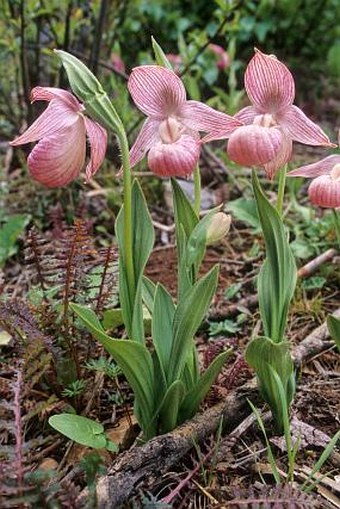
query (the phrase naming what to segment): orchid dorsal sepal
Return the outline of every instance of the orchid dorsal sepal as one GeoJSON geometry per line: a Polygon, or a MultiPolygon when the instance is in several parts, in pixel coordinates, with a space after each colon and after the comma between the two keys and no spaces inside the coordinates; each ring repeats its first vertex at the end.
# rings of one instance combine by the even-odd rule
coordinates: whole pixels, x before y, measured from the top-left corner
{"type": "Polygon", "coordinates": [[[62,50],[54,50],[57,55],[61,60],[67,74],[72,90],[78,98],[82,100],[87,112],[95,119],[108,129],[112,130],[118,134],[124,129],[122,122],[116,110],[110,100],[107,94],[98,80],[85,64],[81,62],[78,58],[62,50]]]}
{"type": "Polygon", "coordinates": [[[153,36],[151,36],[152,45],[156,60],[157,64],[161,66],[165,67],[173,71],[173,67],[169,61],[160,45],[157,42],[153,36]]]}

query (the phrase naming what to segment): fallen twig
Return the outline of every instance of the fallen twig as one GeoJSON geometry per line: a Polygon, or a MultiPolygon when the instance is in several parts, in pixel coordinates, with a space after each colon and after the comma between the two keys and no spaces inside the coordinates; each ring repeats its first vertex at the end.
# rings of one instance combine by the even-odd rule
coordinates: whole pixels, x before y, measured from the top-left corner
{"type": "MultiPolygon", "coordinates": [[[[327,341],[330,337],[326,323],[323,323],[309,334],[300,344],[296,346],[292,352],[295,364],[299,366],[304,362],[312,357],[335,344],[332,340],[327,341]]],[[[333,315],[340,318],[340,308],[334,312],[333,315]]]]}
{"type": "Polygon", "coordinates": [[[298,270],[298,277],[305,278],[309,277],[317,271],[323,264],[331,261],[335,256],[338,253],[336,249],[332,248],[333,249],[329,249],[312,260],[298,270]]]}
{"type": "MultiPolygon", "coordinates": [[[[213,313],[209,316],[209,320],[213,321],[217,321],[222,320],[226,318],[234,316],[241,312],[246,312],[251,309],[255,308],[258,302],[258,298],[257,294],[253,294],[255,295],[250,295],[241,299],[237,302],[229,305],[223,312],[217,312],[213,313]]],[[[309,262],[298,270],[298,278],[305,279],[309,277],[317,271],[323,264],[331,261],[338,253],[338,251],[334,249],[329,249],[314,259],[309,262]]]]}

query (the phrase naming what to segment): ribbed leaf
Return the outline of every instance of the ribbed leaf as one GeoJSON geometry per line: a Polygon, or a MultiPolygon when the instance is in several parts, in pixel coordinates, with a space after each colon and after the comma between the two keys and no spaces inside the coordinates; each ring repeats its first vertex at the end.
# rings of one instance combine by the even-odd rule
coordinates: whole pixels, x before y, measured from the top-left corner
{"type": "Polygon", "coordinates": [[[160,409],[159,416],[159,424],[160,432],[163,433],[169,432],[175,428],[178,422],[178,414],[179,408],[183,399],[185,390],[183,382],[180,380],[176,380],[171,384],[166,393],[160,409]]]}
{"type": "Polygon", "coordinates": [[[161,284],[158,284],[155,292],[152,322],[152,335],[153,343],[166,379],[168,371],[173,340],[173,322],[175,311],[175,306],[171,296],[161,284]]]}
{"type": "Polygon", "coordinates": [[[210,225],[214,215],[219,211],[220,207],[213,209],[200,220],[196,225],[192,231],[187,241],[186,251],[185,256],[186,260],[185,260],[187,268],[190,270],[192,265],[195,273],[195,277],[197,276],[200,266],[206,250],[207,231],[210,225]]]}
{"type": "Polygon", "coordinates": [[[187,267],[186,259],[187,249],[187,241],[193,231],[199,220],[193,206],[178,183],[175,179],[171,179],[172,188],[173,192],[174,210],[176,230],[176,239],[178,262],[178,299],[179,301],[190,287],[191,287],[195,280],[195,276],[194,271],[190,272],[187,267]]]}
{"type": "Polygon", "coordinates": [[[187,419],[191,418],[197,411],[201,402],[202,402],[216,378],[221,370],[224,363],[230,352],[226,351],[218,355],[200,378],[197,384],[193,388],[193,389],[186,394],[180,408],[180,422],[183,422],[187,419]]]}
{"type": "Polygon", "coordinates": [[[116,234],[119,247],[120,263],[119,281],[120,289],[120,298],[124,321],[129,337],[136,341],[144,342],[143,312],[142,305],[142,278],[144,269],[150,255],[154,242],[154,230],[151,219],[143,193],[137,180],[135,180],[132,187],[132,244],[135,284],[133,288],[129,288],[126,270],[126,255],[124,231],[124,205],[121,209],[117,217],[116,224],[116,234]]]}
{"type": "Polygon", "coordinates": [[[275,342],[279,342],[283,340],[287,321],[289,306],[291,300],[293,296],[296,284],[297,272],[294,257],[287,238],[283,223],[277,211],[269,202],[262,191],[256,173],[253,171],[252,181],[257,207],[266,245],[266,259],[262,266],[258,279],[258,290],[260,311],[264,327],[265,335],[269,337],[275,342]]]}
{"type": "Polygon", "coordinates": [[[171,179],[172,188],[173,192],[174,206],[175,219],[176,225],[182,224],[187,238],[191,235],[191,233],[198,222],[198,218],[192,204],[190,202],[186,195],[178,183],[175,179],[171,179]]]}
{"type": "Polygon", "coordinates": [[[274,370],[278,375],[282,383],[286,396],[286,402],[288,407],[293,399],[295,388],[295,384],[294,365],[289,350],[289,344],[286,340],[279,343],[274,343],[269,337],[255,337],[249,344],[246,350],[245,358],[248,363],[255,371],[259,381],[259,387],[263,397],[270,407],[279,429],[283,431],[283,425],[282,404],[277,389],[277,385],[270,371],[274,370]]]}
{"type": "Polygon", "coordinates": [[[152,430],[149,429],[154,413],[154,376],[152,359],[150,353],[144,345],[134,341],[113,339],[106,334],[94,312],[87,308],[71,303],[70,307],[94,336],[100,342],[121,368],[133,391],[139,408],[140,424],[144,432],[148,430],[147,436],[152,435],[152,430]]]}
{"type": "Polygon", "coordinates": [[[189,352],[183,371],[181,375],[181,379],[185,386],[186,392],[190,391],[197,384],[199,377],[199,366],[197,350],[193,341],[192,349],[189,352]]]}
{"type": "Polygon", "coordinates": [[[186,259],[187,238],[184,229],[183,224],[176,224],[177,254],[178,261],[177,280],[178,287],[177,290],[177,300],[179,301],[190,289],[195,281],[193,271],[189,271],[187,266],[186,259]]]}
{"type": "Polygon", "coordinates": [[[197,282],[193,286],[179,302],[174,316],[173,341],[171,351],[171,361],[169,367],[168,379],[170,382],[179,378],[186,362],[192,343],[193,337],[207,312],[213,296],[216,289],[218,276],[218,267],[216,265],[203,277],[197,282]]]}
{"type": "Polygon", "coordinates": [[[145,276],[143,276],[142,281],[142,295],[143,301],[145,305],[149,311],[152,316],[153,312],[154,298],[156,289],[156,285],[152,280],[145,276]]]}

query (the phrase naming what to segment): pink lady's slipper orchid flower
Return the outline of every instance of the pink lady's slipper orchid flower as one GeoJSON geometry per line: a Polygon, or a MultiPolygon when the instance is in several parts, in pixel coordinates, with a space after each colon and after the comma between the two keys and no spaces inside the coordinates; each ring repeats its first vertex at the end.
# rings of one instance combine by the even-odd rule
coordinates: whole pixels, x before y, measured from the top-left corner
{"type": "Polygon", "coordinates": [[[58,88],[44,87],[35,87],[32,91],[31,96],[32,102],[39,100],[49,101],[48,107],[24,133],[10,143],[14,146],[39,141],[28,156],[28,168],[33,178],[46,186],[51,188],[65,186],[77,177],[85,164],[86,150],[86,134],[88,137],[91,149],[91,156],[86,168],[86,177],[88,181],[99,168],[104,158],[107,144],[107,133],[98,123],[84,116],[85,109],[72,94],[67,91],[58,88]]]}
{"type": "Polygon", "coordinates": [[[156,174],[163,177],[170,177],[174,176],[185,177],[191,174],[198,162],[200,153],[200,144],[199,131],[211,132],[212,130],[225,128],[225,136],[228,137],[234,129],[240,126],[241,122],[200,102],[186,99],[186,93],[183,83],[173,71],[163,67],[154,65],[145,65],[133,69],[128,82],[128,88],[135,103],[140,110],[148,116],[130,152],[130,160],[132,166],[136,165],[148,151],[148,166],[156,174]]]}
{"type": "MultiPolygon", "coordinates": [[[[295,96],[295,86],[293,77],[288,68],[273,55],[267,55],[255,49],[255,54],[247,66],[244,79],[246,92],[252,104],[238,112],[234,117],[246,124],[235,131],[230,137],[227,150],[230,158],[239,164],[246,166],[263,166],[269,178],[273,178],[276,171],[290,160],[292,152],[292,140],[309,145],[334,146],[319,126],[314,123],[293,103],[295,96]]],[[[223,131],[204,138],[204,142],[214,139],[223,139],[223,131]]]]}
{"type": "Polygon", "coordinates": [[[308,194],[311,202],[315,205],[326,208],[340,208],[340,155],[331,155],[315,163],[303,166],[288,173],[288,176],[297,177],[305,177],[313,179],[308,190],[308,194]]]}

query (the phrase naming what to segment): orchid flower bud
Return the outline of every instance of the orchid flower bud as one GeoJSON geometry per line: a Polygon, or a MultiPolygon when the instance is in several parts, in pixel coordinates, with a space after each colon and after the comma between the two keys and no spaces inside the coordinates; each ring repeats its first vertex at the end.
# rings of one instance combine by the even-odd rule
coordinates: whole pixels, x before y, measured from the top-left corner
{"type": "Polygon", "coordinates": [[[123,128],[122,123],[115,109],[108,96],[95,76],[78,58],[62,50],[55,50],[55,53],[59,56],[66,71],[72,90],[83,102],[87,112],[94,118],[104,126],[117,132],[121,132],[123,128]]]}
{"type": "Polygon", "coordinates": [[[207,230],[206,241],[206,245],[210,245],[215,243],[221,240],[226,236],[229,231],[231,222],[231,216],[226,214],[223,212],[217,212],[213,217],[209,226],[207,230]]]}

